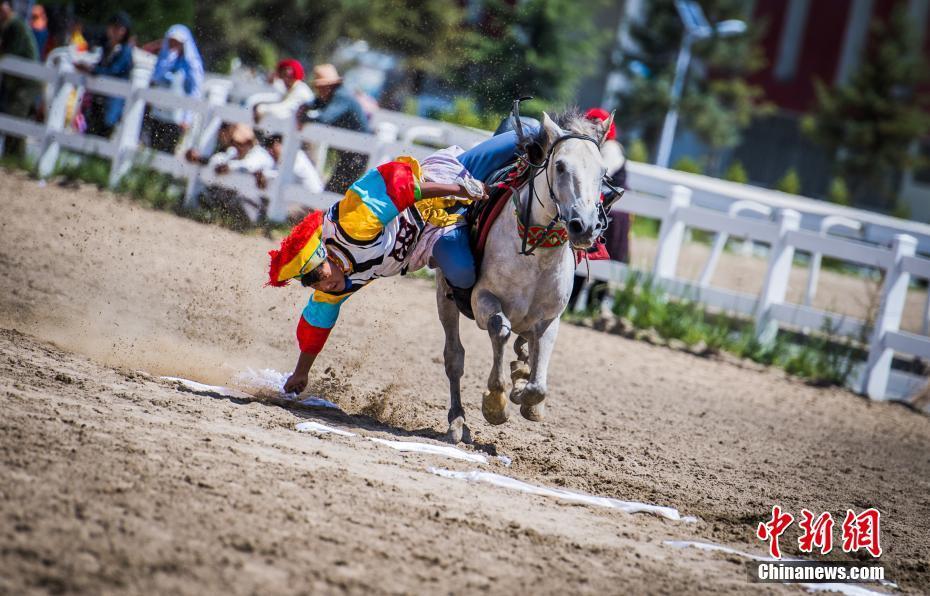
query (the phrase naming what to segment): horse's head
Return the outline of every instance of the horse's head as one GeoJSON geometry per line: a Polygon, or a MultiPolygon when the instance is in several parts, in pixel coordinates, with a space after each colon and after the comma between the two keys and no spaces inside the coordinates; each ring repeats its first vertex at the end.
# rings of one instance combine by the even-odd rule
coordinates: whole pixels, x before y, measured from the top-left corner
{"type": "Polygon", "coordinates": [[[573,248],[582,249],[591,247],[604,230],[602,221],[599,217],[601,184],[605,169],[599,148],[607,134],[613,115],[605,122],[593,122],[576,113],[570,113],[559,118],[561,126],[544,112],[541,129],[537,141],[542,151],[542,159],[548,158],[543,184],[552,192],[544,191],[554,200],[567,228],[570,242],[573,248]]]}

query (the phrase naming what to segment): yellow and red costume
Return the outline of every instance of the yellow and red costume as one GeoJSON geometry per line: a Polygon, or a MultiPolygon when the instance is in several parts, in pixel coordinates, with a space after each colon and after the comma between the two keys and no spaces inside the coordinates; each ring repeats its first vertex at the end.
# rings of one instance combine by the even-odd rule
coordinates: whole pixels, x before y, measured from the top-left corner
{"type": "Polygon", "coordinates": [[[283,287],[288,281],[311,271],[328,258],[342,268],[346,277],[346,287],[339,295],[314,290],[298,322],[297,337],[302,352],[319,353],[336,322],[342,302],[376,278],[399,274],[408,266],[412,249],[416,244],[427,220],[433,222],[446,214],[441,209],[447,200],[437,199],[420,202],[420,164],[412,158],[402,157],[370,171],[352,185],[341,200],[324,212],[312,212],[282,241],[281,250],[271,250],[270,285],[283,287]]]}

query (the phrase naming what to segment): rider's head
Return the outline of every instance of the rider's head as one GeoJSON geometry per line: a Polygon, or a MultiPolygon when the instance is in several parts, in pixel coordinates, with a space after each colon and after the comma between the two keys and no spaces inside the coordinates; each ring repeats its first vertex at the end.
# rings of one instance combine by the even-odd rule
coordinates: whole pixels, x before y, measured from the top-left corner
{"type": "Polygon", "coordinates": [[[306,287],[310,287],[316,290],[332,294],[340,293],[345,289],[346,281],[345,275],[341,267],[334,263],[329,259],[327,259],[311,271],[301,276],[301,284],[306,287]]]}

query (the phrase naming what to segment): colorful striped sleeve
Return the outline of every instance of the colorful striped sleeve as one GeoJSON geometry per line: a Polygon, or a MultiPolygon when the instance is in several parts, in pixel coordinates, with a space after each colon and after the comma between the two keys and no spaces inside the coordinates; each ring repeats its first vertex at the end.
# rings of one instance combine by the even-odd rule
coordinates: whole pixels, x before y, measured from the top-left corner
{"type": "Polygon", "coordinates": [[[341,305],[351,294],[333,295],[318,291],[314,291],[302,313],[297,326],[297,337],[301,352],[306,352],[317,354],[321,351],[338,317],[341,305]]]}
{"type": "Polygon", "coordinates": [[[420,188],[410,164],[396,161],[388,163],[368,172],[348,189],[343,199],[339,202],[337,212],[337,223],[341,230],[354,240],[362,242],[370,242],[377,238],[385,226],[420,198],[420,188]]]}

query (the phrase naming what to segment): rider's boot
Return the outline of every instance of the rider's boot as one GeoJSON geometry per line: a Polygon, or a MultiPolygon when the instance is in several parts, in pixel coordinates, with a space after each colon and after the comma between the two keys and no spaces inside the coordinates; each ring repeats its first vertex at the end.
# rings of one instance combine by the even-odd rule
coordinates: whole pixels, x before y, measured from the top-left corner
{"type": "Polygon", "coordinates": [[[449,284],[450,291],[447,295],[447,297],[455,302],[460,312],[468,318],[474,320],[474,315],[471,304],[471,299],[473,288],[459,288],[449,284]]]}

